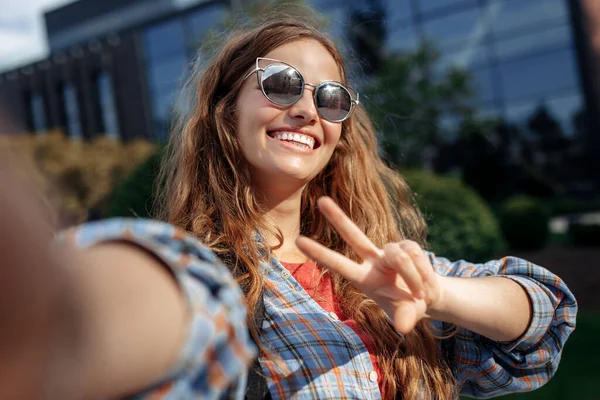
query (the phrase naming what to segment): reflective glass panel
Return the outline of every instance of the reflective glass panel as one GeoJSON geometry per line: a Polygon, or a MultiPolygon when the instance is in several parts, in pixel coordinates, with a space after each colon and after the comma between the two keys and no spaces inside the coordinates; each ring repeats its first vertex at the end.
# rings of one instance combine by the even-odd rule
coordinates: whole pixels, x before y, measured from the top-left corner
{"type": "Polygon", "coordinates": [[[194,11],[185,18],[189,29],[190,36],[188,40],[195,48],[198,45],[204,36],[216,23],[220,22],[226,13],[226,9],[224,3],[214,3],[203,7],[202,7],[194,11]]]}
{"type": "Polygon", "coordinates": [[[433,19],[425,21],[423,26],[426,38],[432,42],[443,53],[456,50],[480,45],[485,37],[485,30],[479,9],[475,8],[467,11],[454,14],[440,18],[433,19]]]}
{"type": "Polygon", "coordinates": [[[419,0],[420,11],[424,13],[436,10],[443,9],[449,9],[453,7],[460,7],[477,6],[477,0],[419,0]]]}
{"type": "Polygon", "coordinates": [[[506,116],[512,122],[518,123],[522,126],[526,126],[529,119],[541,105],[545,105],[553,118],[559,122],[563,131],[567,135],[571,135],[576,134],[576,129],[574,123],[574,117],[584,106],[584,100],[582,94],[575,92],[569,94],[565,94],[557,97],[545,98],[541,97],[534,100],[515,104],[506,108],[506,116]]]}
{"type": "Polygon", "coordinates": [[[416,34],[412,25],[404,26],[399,26],[389,27],[387,34],[387,49],[391,51],[400,51],[398,52],[410,51],[416,49],[418,45],[418,39],[416,34]]]}
{"type": "Polygon", "coordinates": [[[104,133],[109,137],[115,139],[119,136],[119,130],[114,94],[112,79],[110,75],[104,71],[97,75],[97,86],[104,133]]]}
{"type": "Polygon", "coordinates": [[[538,52],[551,51],[563,48],[570,47],[572,43],[571,36],[571,27],[565,24],[536,32],[505,40],[495,42],[495,50],[498,60],[516,57],[529,53],[538,52]]]}
{"type": "Polygon", "coordinates": [[[395,28],[397,23],[407,21],[411,19],[413,11],[411,1],[407,0],[387,0],[385,3],[386,21],[388,25],[388,29],[391,30],[395,28]]]}
{"type": "Polygon", "coordinates": [[[505,63],[498,66],[498,70],[501,80],[504,95],[507,100],[512,100],[527,96],[539,94],[576,87],[578,83],[574,54],[572,49],[566,49],[566,50],[550,53],[540,56],[527,58],[505,63]]]}
{"type": "Polygon", "coordinates": [[[469,71],[471,78],[472,86],[475,93],[474,98],[477,104],[475,105],[480,106],[485,103],[488,103],[497,97],[494,89],[492,72],[490,68],[484,68],[480,69],[476,69],[469,71]]]}
{"type": "Polygon", "coordinates": [[[173,57],[163,59],[153,63],[148,64],[148,73],[149,85],[152,90],[171,90],[178,87],[184,74],[187,62],[187,58],[184,53],[173,57]]]}
{"type": "Polygon", "coordinates": [[[65,107],[65,111],[67,130],[68,136],[73,139],[80,139],[82,136],[82,130],[79,112],[79,105],[77,99],[77,89],[70,83],[68,82],[63,85],[63,96],[65,107]]]}
{"type": "Polygon", "coordinates": [[[155,120],[161,120],[166,121],[169,119],[170,115],[173,110],[175,105],[175,101],[177,94],[176,89],[171,91],[160,91],[153,93],[153,115],[155,120]]]}
{"type": "Polygon", "coordinates": [[[42,94],[38,93],[32,93],[30,99],[30,106],[34,131],[38,134],[45,134],[47,127],[46,123],[45,106],[45,102],[42,94]]]}
{"type": "Polygon", "coordinates": [[[154,25],[146,29],[143,35],[146,58],[148,60],[158,60],[166,56],[174,54],[185,54],[186,50],[184,35],[184,29],[182,21],[179,17],[171,20],[154,25]]]}
{"type": "Polygon", "coordinates": [[[486,6],[493,16],[490,20],[490,25],[493,32],[499,37],[506,35],[515,35],[518,31],[534,29],[536,25],[543,24],[560,25],[568,23],[568,12],[565,0],[489,0],[486,6]]]}

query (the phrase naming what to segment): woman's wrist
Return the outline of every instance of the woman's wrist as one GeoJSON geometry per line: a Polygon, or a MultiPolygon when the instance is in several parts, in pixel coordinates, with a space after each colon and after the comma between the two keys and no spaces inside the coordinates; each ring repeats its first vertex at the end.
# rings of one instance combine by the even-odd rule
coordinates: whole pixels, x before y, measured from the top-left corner
{"type": "Polygon", "coordinates": [[[426,318],[443,321],[444,322],[452,322],[446,320],[450,317],[451,309],[451,303],[450,299],[451,295],[452,278],[440,275],[437,275],[437,284],[439,288],[438,295],[436,299],[432,303],[428,305],[426,312],[426,318]]]}

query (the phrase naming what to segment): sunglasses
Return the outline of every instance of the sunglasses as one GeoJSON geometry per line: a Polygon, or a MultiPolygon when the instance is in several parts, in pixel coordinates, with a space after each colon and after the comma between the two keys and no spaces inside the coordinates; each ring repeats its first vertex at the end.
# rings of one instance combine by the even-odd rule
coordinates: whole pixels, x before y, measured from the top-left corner
{"type": "Polygon", "coordinates": [[[300,72],[294,67],[282,61],[258,57],[256,61],[256,68],[245,76],[243,81],[256,72],[258,83],[264,96],[273,104],[283,107],[289,107],[299,101],[304,92],[305,86],[309,86],[314,89],[313,98],[317,112],[323,118],[331,122],[341,122],[349,118],[355,108],[359,103],[359,93],[337,81],[328,80],[315,85],[306,82],[300,72]],[[264,68],[259,67],[260,63],[271,62],[264,68]]]}

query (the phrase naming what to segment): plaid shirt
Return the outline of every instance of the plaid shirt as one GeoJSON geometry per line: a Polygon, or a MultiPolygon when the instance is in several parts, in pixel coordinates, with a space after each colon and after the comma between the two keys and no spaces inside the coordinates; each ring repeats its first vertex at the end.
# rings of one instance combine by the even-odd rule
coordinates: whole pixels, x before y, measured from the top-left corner
{"type": "MultiPolygon", "coordinates": [[[[195,239],[166,224],[147,220],[116,219],[87,224],[67,233],[79,245],[85,247],[106,240],[128,240],[153,252],[173,271],[193,311],[188,342],[183,346],[180,364],[155,386],[134,397],[147,399],[243,398],[247,379],[247,367],[256,351],[245,329],[245,311],[242,306],[241,292],[228,272],[213,254],[195,239]]],[[[353,330],[320,307],[276,259],[262,263],[266,284],[262,343],[279,356],[279,360],[259,359],[271,394],[274,399],[303,398],[337,399],[341,398],[380,399],[380,394],[374,369],[365,346],[353,330]]],[[[521,339],[510,343],[498,343],[461,328],[450,341],[453,367],[463,395],[474,397],[488,397],[536,388],[547,382],[557,369],[563,344],[575,327],[576,303],[572,294],[560,279],[545,269],[520,259],[507,258],[482,264],[473,264],[462,261],[453,263],[430,254],[432,264],[438,274],[465,277],[501,275],[516,281],[524,287],[532,300],[533,316],[529,329],[521,339]]]]}

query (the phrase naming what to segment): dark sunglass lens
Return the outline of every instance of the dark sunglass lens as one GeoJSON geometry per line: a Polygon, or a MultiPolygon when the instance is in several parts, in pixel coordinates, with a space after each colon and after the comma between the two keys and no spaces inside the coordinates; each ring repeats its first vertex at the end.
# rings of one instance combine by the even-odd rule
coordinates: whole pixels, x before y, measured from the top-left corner
{"type": "Polygon", "coordinates": [[[269,65],[263,72],[261,80],[264,93],[269,100],[278,105],[287,106],[296,102],[301,97],[303,86],[303,82],[299,72],[289,66],[281,65],[269,65]]]}
{"type": "Polygon", "coordinates": [[[318,89],[315,96],[317,109],[321,116],[326,119],[332,121],[340,121],[346,118],[350,112],[352,105],[351,97],[349,92],[345,88],[338,84],[334,83],[323,83],[318,89]]]}

